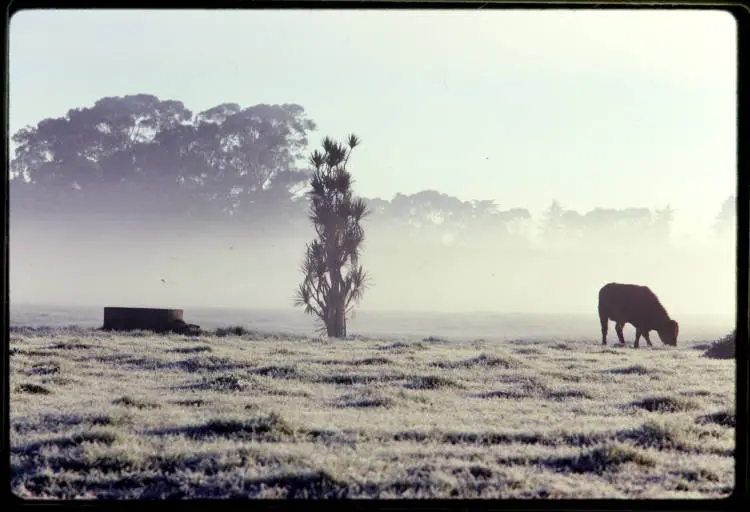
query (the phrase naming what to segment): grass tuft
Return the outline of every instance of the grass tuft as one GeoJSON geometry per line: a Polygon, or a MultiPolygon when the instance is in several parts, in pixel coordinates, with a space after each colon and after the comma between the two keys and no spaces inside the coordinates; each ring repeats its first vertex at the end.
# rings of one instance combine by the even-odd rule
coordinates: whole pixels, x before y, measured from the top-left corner
{"type": "Polygon", "coordinates": [[[456,381],[445,377],[432,375],[433,376],[420,376],[412,378],[410,382],[404,386],[411,389],[430,389],[453,388],[462,388],[463,386],[456,381]]]}
{"type": "Polygon", "coordinates": [[[184,354],[201,353],[208,352],[212,352],[212,348],[209,346],[198,346],[194,347],[180,347],[172,349],[167,350],[167,352],[179,353],[184,354]]]}
{"type": "Polygon", "coordinates": [[[440,361],[431,363],[431,366],[433,366],[445,369],[458,369],[462,368],[483,367],[510,369],[516,369],[522,366],[520,362],[512,358],[504,358],[491,356],[484,354],[482,354],[477,357],[465,360],[454,362],[448,362],[440,361]]]}
{"type": "Polygon", "coordinates": [[[622,368],[618,368],[607,370],[603,370],[603,373],[615,374],[636,375],[646,375],[655,374],[654,370],[652,370],[641,365],[633,365],[628,367],[622,368]]]}
{"type": "Polygon", "coordinates": [[[636,407],[652,412],[670,413],[685,412],[701,408],[697,402],[686,398],[675,396],[660,396],[658,397],[648,397],[631,403],[630,405],[636,407]]]}
{"type": "Polygon", "coordinates": [[[736,411],[724,410],[717,412],[701,416],[696,419],[696,423],[703,424],[710,423],[732,428],[736,428],[736,411]]]}
{"type": "Polygon", "coordinates": [[[637,448],[621,444],[611,446],[602,446],[583,452],[580,456],[566,457],[553,457],[543,461],[543,464],[557,472],[588,473],[601,474],[605,472],[619,471],[621,465],[631,462],[647,467],[654,467],[658,464],[653,458],[649,457],[637,448]]]}
{"type": "Polygon", "coordinates": [[[392,361],[390,359],[382,357],[375,357],[371,358],[367,358],[358,360],[353,360],[350,364],[357,366],[364,365],[362,366],[373,365],[385,365],[392,364],[392,361]]]}
{"type": "Polygon", "coordinates": [[[48,395],[52,392],[47,388],[43,386],[31,383],[22,383],[16,387],[16,392],[23,393],[48,395]]]}
{"type": "Polygon", "coordinates": [[[244,327],[240,326],[230,326],[223,328],[219,328],[214,331],[214,335],[218,337],[235,336],[241,336],[245,335],[249,333],[244,327]]]}
{"type": "Polygon", "coordinates": [[[152,402],[140,400],[135,399],[128,396],[123,396],[111,402],[114,405],[119,405],[127,407],[131,407],[139,409],[155,409],[161,407],[159,404],[152,402]]]}
{"type": "Polygon", "coordinates": [[[704,352],[703,356],[708,358],[719,359],[732,359],[736,357],[735,353],[736,337],[736,331],[732,331],[734,332],[715,342],[704,352]]]}
{"type": "Polygon", "coordinates": [[[277,414],[273,413],[266,417],[259,417],[248,420],[239,420],[219,418],[211,420],[203,424],[191,425],[152,430],[148,433],[152,435],[183,435],[191,439],[202,440],[219,437],[237,440],[250,440],[272,442],[277,442],[294,434],[294,429],[277,414]]]}
{"type": "Polygon", "coordinates": [[[243,391],[249,388],[250,384],[247,379],[238,374],[231,373],[213,378],[203,377],[201,382],[191,387],[197,389],[210,390],[222,392],[226,392],[243,391]]]}
{"type": "Polygon", "coordinates": [[[282,366],[273,365],[255,369],[250,371],[251,374],[271,377],[277,379],[293,379],[298,377],[298,374],[294,366],[282,366]]]}

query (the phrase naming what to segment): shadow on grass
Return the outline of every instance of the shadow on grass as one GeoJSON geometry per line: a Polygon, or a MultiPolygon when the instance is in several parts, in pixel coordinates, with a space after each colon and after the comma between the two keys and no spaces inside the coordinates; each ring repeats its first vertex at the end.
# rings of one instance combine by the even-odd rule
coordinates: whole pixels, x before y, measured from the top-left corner
{"type": "Polygon", "coordinates": [[[396,353],[401,353],[408,352],[414,350],[428,350],[429,348],[425,343],[421,342],[412,342],[408,343],[400,342],[396,342],[389,345],[381,346],[376,347],[377,350],[385,350],[392,351],[396,353]]]}
{"type": "Polygon", "coordinates": [[[717,424],[725,427],[736,428],[736,411],[726,410],[700,416],[696,419],[696,423],[701,424],[717,424]]]}
{"type": "Polygon", "coordinates": [[[196,346],[194,347],[189,347],[175,348],[166,350],[166,352],[175,353],[187,354],[208,352],[212,352],[212,348],[209,346],[196,346]]]}
{"type": "Polygon", "coordinates": [[[422,443],[427,441],[444,444],[459,445],[465,444],[470,445],[494,445],[520,443],[525,444],[554,444],[558,442],[537,433],[519,432],[512,433],[492,432],[448,432],[426,431],[401,431],[381,436],[381,441],[412,442],[422,443]]]}
{"type": "Polygon", "coordinates": [[[369,384],[379,382],[390,382],[404,380],[406,376],[400,373],[394,373],[392,374],[343,374],[325,375],[314,378],[312,382],[320,383],[342,385],[369,384]]]}
{"type": "Polygon", "coordinates": [[[59,363],[36,363],[30,369],[25,372],[26,375],[50,375],[59,374],[61,369],[59,363]]]}
{"type": "Polygon", "coordinates": [[[438,361],[429,364],[432,366],[447,369],[469,368],[478,366],[508,369],[516,369],[523,365],[515,359],[490,356],[482,353],[480,356],[465,360],[453,362],[438,361]]]}
{"type": "Polygon", "coordinates": [[[177,370],[190,373],[205,372],[230,371],[240,369],[245,369],[253,366],[248,363],[239,363],[227,358],[213,356],[195,357],[178,361],[172,362],[154,358],[144,357],[135,357],[125,354],[115,354],[104,356],[96,356],[86,359],[91,359],[105,363],[113,363],[120,367],[141,369],[158,371],[159,370],[177,370]]]}
{"type": "Polygon", "coordinates": [[[180,400],[172,402],[173,403],[180,406],[185,407],[199,407],[203,406],[206,402],[202,399],[195,399],[191,400],[180,400]]]}
{"type": "Polygon", "coordinates": [[[347,363],[356,366],[382,365],[389,365],[393,363],[393,361],[387,358],[381,357],[376,357],[372,358],[368,358],[350,361],[347,363]]]}
{"type": "Polygon", "coordinates": [[[65,449],[78,446],[85,443],[99,443],[107,445],[111,445],[118,439],[117,435],[111,432],[90,431],[86,432],[77,433],[71,436],[58,437],[26,444],[16,447],[11,447],[11,453],[29,455],[37,454],[42,448],[49,447],[55,447],[61,449],[65,449]]]}
{"type": "Polygon", "coordinates": [[[299,374],[294,366],[280,366],[273,365],[254,369],[248,372],[251,374],[270,377],[278,379],[291,379],[298,378],[299,374]]]}
{"type": "Polygon", "coordinates": [[[384,408],[391,407],[394,403],[394,401],[388,397],[382,396],[375,392],[363,392],[359,393],[347,394],[342,396],[337,400],[336,407],[345,408],[384,408]]]}
{"type": "Polygon", "coordinates": [[[619,441],[629,441],[642,448],[653,448],[659,450],[674,450],[689,453],[696,453],[701,451],[693,448],[684,443],[681,439],[681,434],[678,428],[673,425],[665,425],[650,421],[638,427],[619,431],[613,436],[619,441]]]}
{"type": "Polygon", "coordinates": [[[649,397],[630,403],[629,406],[637,407],[652,412],[671,413],[686,412],[697,409],[701,407],[697,402],[686,398],[675,396],[660,396],[658,397],[649,397]]]}
{"type": "Polygon", "coordinates": [[[515,350],[515,353],[521,355],[539,355],[543,352],[541,350],[534,348],[527,348],[523,347],[515,350]]]}
{"type": "Polygon", "coordinates": [[[575,348],[570,346],[566,343],[556,343],[558,344],[552,346],[551,348],[556,350],[560,350],[569,351],[575,350],[575,348]]]}
{"type": "Polygon", "coordinates": [[[392,406],[393,404],[392,400],[385,398],[375,398],[371,399],[366,399],[350,401],[344,403],[339,405],[338,407],[347,408],[387,408],[392,406]]]}
{"type": "Polygon", "coordinates": [[[47,351],[35,350],[28,350],[14,347],[9,350],[9,356],[17,356],[40,357],[47,357],[53,355],[53,353],[47,351]]]}
{"type": "Polygon", "coordinates": [[[23,420],[17,420],[13,422],[12,427],[15,432],[22,435],[32,432],[49,432],[81,425],[92,426],[110,426],[122,424],[124,420],[117,420],[109,415],[89,415],[87,416],[75,414],[47,414],[37,418],[33,418],[33,421],[23,420]]]}
{"type": "Polygon", "coordinates": [[[279,442],[289,439],[294,433],[293,429],[278,415],[272,414],[266,417],[257,417],[246,421],[217,419],[201,424],[149,430],[145,434],[158,436],[173,435],[182,435],[192,439],[199,440],[220,437],[248,441],[279,442]]]}
{"type": "Polygon", "coordinates": [[[178,387],[176,389],[206,390],[226,392],[244,391],[252,387],[251,381],[238,374],[231,373],[213,378],[203,377],[200,382],[178,387]]]}
{"type": "Polygon", "coordinates": [[[644,367],[640,365],[634,365],[628,367],[611,369],[607,370],[603,370],[602,373],[611,374],[641,375],[655,375],[659,373],[654,370],[644,367]]]}
{"type": "Polygon", "coordinates": [[[161,407],[161,405],[156,403],[135,399],[128,396],[124,396],[120,398],[113,400],[112,403],[114,405],[118,405],[140,409],[156,409],[161,407]]]}
{"type": "Polygon", "coordinates": [[[360,366],[383,365],[389,365],[393,363],[393,360],[383,357],[375,357],[373,358],[367,358],[355,360],[328,359],[324,360],[309,360],[313,363],[323,365],[345,365],[360,366]]]}
{"type": "MultiPolygon", "coordinates": [[[[207,479],[187,487],[180,475],[169,471],[161,471],[156,474],[140,472],[132,474],[119,475],[94,481],[84,478],[63,479],[53,475],[35,475],[22,480],[25,487],[32,495],[66,499],[88,492],[101,499],[218,499],[256,498],[263,491],[276,490],[276,497],[290,499],[335,499],[350,497],[350,488],[348,484],[336,480],[324,471],[304,471],[297,473],[289,472],[282,474],[260,478],[240,479],[233,484],[229,484],[221,479],[207,479]]],[[[128,470],[128,465],[115,464],[115,469],[128,470]]],[[[231,471],[231,468],[217,468],[216,473],[231,471]]],[[[201,461],[194,461],[188,466],[195,466],[201,461]]]]}
{"type": "Polygon", "coordinates": [[[528,398],[529,396],[528,394],[518,390],[494,390],[496,391],[485,392],[472,395],[474,398],[485,399],[503,399],[516,400],[528,398]]]}
{"type": "Polygon", "coordinates": [[[464,388],[464,386],[456,381],[455,380],[439,376],[419,376],[415,377],[412,377],[405,387],[411,389],[421,389],[428,390],[450,388],[464,388]]]}
{"type": "Polygon", "coordinates": [[[585,452],[578,456],[566,457],[556,457],[539,460],[542,464],[556,472],[570,473],[592,473],[600,475],[605,472],[618,471],[623,464],[632,462],[645,467],[656,467],[656,461],[644,454],[635,447],[622,446],[612,446],[598,447],[585,452]]]}
{"type": "Polygon", "coordinates": [[[690,397],[708,397],[714,395],[712,394],[715,394],[710,391],[706,390],[690,390],[686,391],[680,392],[680,395],[690,397]]]}
{"type": "Polygon", "coordinates": [[[563,390],[559,391],[549,391],[543,396],[547,399],[557,401],[563,401],[567,399],[585,399],[590,400],[596,398],[589,393],[583,390],[563,390]]]}
{"type": "Polygon", "coordinates": [[[45,348],[53,350],[89,350],[93,348],[93,346],[88,344],[75,342],[67,342],[63,343],[58,343],[45,348]]]}
{"type": "Polygon", "coordinates": [[[35,394],[48,395],[52,393],[49,389],[43,386],[31,383],[23,383],[16,386],[15,391],[19,393],[35,394]]]}
{"type": "Polygon", "coordinates": [[[203,331],[203,334],[212,335],[221,338],[229,336],[233,336],[242,337],[247,340],[258,341],[311,341],[310,337],[280,332],[265,332],[248,329],[241,326],[228,326],[230,327],[219,328],[213,331],[203,331]]]}

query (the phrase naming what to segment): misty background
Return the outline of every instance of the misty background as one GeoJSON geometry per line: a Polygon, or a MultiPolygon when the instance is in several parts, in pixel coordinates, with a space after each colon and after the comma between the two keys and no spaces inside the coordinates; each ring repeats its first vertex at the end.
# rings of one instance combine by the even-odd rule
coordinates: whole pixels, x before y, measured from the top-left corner
{"type": "Polygon", "coordinates": [[[308,157],[326,134],[341,141],[351,131],[363,139],[349,164],[357,194],[367,199],[373,213],[363,223],[367,235],[361,261],[372,278],[358,311],[529,313],[595,315],[598,289],[611,280],[649,285],[674,318],[719,317],[731,329],[735,316],[736,70],[736,26],[729,14],[705,11],[588,12],[584,11],[245,11],[24,11],[12,17],[10,27],[10,304],[173,307],[188,308],[291,309],[306,244],[315,236],[307,216],[308,157]]]}

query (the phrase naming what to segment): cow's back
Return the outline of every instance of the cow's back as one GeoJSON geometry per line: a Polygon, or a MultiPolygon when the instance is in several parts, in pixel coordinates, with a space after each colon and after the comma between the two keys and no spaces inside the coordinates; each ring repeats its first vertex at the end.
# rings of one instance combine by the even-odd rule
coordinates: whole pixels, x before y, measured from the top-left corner
{"type": "Polygon", "coordinates": [[[617,283],[609,283],[601,288],[599,295],[599,313],[618,323],[630,323],[637,327],[641,327],[645,329],[654,329],[663,324],[668,315],[656,296],[647,286],[617,283]]]}

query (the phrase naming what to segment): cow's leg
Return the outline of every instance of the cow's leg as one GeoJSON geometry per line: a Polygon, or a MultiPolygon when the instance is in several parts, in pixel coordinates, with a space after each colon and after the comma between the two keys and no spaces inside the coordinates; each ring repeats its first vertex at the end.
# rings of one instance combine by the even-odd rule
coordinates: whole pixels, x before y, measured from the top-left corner
{"type": "Polygon", "coordinates": [[[635,341],[633,346],[634,348],[638,348],[639,346],[639,340],[642,335],[642,333],[640,329],[636,328],[635,341]]]}
{"type": "Polygon", "coordinates": [[[608,330],[608,321],[607,317],[600,317],[601,328],[602,336],[602,345],[606,346],[607,342],[606,341],[608,330]]]}
{"type": "Polygon", "coordinates": [[[643,334],[643,336],[645,340],[650,347],[653,347],[653,345],[650,340],[648,331],[644,331],[643,334]]]}
{"type": "Polygon", "coordinates": [[[615,329],[617,336],[619,340],[620,344],[624,345],[625,343],[623,331],[624,323],[616,322],[615,329]]]}

